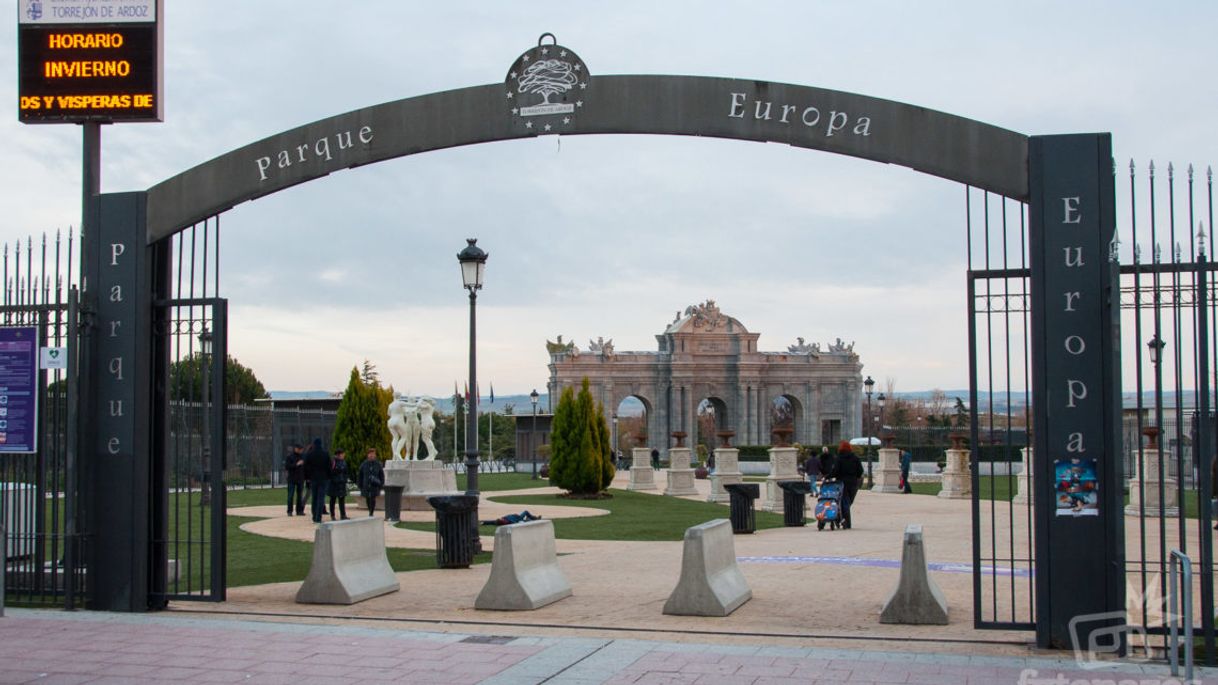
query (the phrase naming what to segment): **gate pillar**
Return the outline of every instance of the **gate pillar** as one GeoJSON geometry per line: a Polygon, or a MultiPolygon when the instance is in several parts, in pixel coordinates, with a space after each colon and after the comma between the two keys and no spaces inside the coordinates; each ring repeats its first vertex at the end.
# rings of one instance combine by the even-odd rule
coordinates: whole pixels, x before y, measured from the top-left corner
{"type": "Polygon", "coordinates": [[[150,367],[154,250],[146,245],[146,192],[99,195],[96,231],[84,239],[82,270],[88,307],[95,313],[83,353],[88,356],[82,392],[81,480],[83,523],[87,531],[86,554],[88,606],[91,610],[147,611],[151,587],[150,540],[157,533],[152,529],[151,400],[154,370],[150,367]]]}
{"type": "Polygon", "coordinates": [[[1107,133],[1031,137],[1029,141],[1032,384],[1035,536],[1036,629],[1038,646],[1063,649],[1088,645],[1093,630],[1120,637],[1125,620],[1124,525],[1120,441],[1119,322],[1118,266],[1110,251],[1115,232],[1115,201],[1111,138],[1107,133]]]}

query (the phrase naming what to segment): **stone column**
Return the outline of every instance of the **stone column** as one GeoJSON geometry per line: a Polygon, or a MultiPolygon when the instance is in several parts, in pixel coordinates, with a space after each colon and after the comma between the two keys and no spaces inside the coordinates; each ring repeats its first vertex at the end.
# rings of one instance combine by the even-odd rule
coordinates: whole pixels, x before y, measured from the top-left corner
{"type": "Polygon", "coordinates": [[[946,466],[942,474],[942,488],[938,495],[940,498],[955,499],[962,499],[971,498],[971,478],[969,464],[970,450],[964,447],[963,442],[966,436],[959,434],[953,434],[948,437],[952,440],[952,448],[945,451],[946,461],[946,466]]]}
{"type": "Polygon", "coordinates": [[[783,511],[783,491],[778,482],[803,480],[797,470],[797,451],[794,447],[780,446],[770,448],[769,452],[770,464],[770,471],[765,484],[765,501],[762,507],[764,511],[779,512],[783,511]]]}
{"type": "Polygon", "coordinates": [[[878,468],[873,470],[874,484],[870,491],[882,493],[898,493],[902,492],[900,485],[900,450],[892,447],[886,447],[878,450],[879,459],[878,468]]]}
{"type": "Polygon", "coordinates": [[[1143,453],[1143,470],[1135,462],[1135,473],[1129,484],[1129,503],[1125,509],[1126,515],[1141,515],[1149,517],[1175,517],[1179,516],[1177,480],[1169,475],[1165,469],[1161,469],[1163,454],[1157,439],[1160,430],[1156,427],[1150,426],[1143,429],[1143,434],[1149,438],[1149,443],[1143,453]],[[1159,494],[1162,487],[1162,498],[1159,494]]]}
{"type": "Polygon", "coordinates": [[[695,479],[694,470],[690,467],[691,459],[691,448],[682,446],[680,447],[670,447],[669,452],[670,466],[667,473],[667,487],[664,491],[664,495],[673,496],[686,496],[698,494],[694,483],[695,479]]]}
{"type": "Polygon", "coordinates": [[[632,464],[630,469],[627,489],[631,491],[640,490],[658,490],[650,460],[651,449],[644,446],[632,448],[632,464]]]}
{"type": "Polygon", "coordinates": [[[714,450],[715,469],[709,476],[711,483],[711,492],[707,502],[725,503],[729,501],[729,495],[723,486],[729,484],[743,483],[743,474],[739,471],[738,454],[738,449],[727,447],[719,447],[714,450]]]}
{"type": "Polygon", "coordinates": [[[1021,449],[1021,471],[1016,478],[1016,492],[1011,501],[1018,504],[1030,504],[1034,502],[1033,487],[1034,481],[1031,474],[1032,456],[1033,448],[1031,446],[1021,449]]]}

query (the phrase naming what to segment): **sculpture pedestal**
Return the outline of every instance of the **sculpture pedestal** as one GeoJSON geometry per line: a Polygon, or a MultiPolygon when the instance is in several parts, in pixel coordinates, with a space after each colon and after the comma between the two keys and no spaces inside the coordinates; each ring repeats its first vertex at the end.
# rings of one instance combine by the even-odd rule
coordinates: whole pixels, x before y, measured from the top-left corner
{"type": "Polygon", "coordinates": [[[1021,471],[1016,478],[1016,494],[1012,497],[1012,502],[1018,504],[1030,504],[1034,502],[1031,475],[1031,459],[1032,447],[1021,448],[1021,471]]]}
{"type": "Polygon", "coordinates": [[[397,486],[402,488],[401,509],[411,511],[431,511],[432,507],[427,501],[427,497],[462,494],[456,487],[455,472],[445,468],[442,463],[435,461],[421,461],[391,460],[384,463],[385,487],[397,486]]]}
{"type": "Polygon", "coordinates": [[[777,483],[784,481],[800,481],[804,479],[799,475],[797,465],[797,450],[793,447],[773,447],[769,449],[770,465],[770,471],[765,484],[765,500],[762,506],[763,511],[780,512],[784,510],[783,501],[783,490],[777,483]]]}
{"type": "Polygon", "coordinates": [[[1178,498],[1178,482],[1164,471],[1160,478],[1160,465],[1163,454],[1156,448],[1144,451],[1143,463],[1145,474],[1140,472],[1135,461],[1135,473],[1129,484],[1129,503],[1124,510],[1127,515],[1142,515],[1148,517],[1179,517],[1178,498]],[[1160,486],[1163,491],[1160,497],[1160,486]]]}
{"type": "Polygon", "coordinates": [[[629,473],[629,481],[627,489],[631,491],[640,490],[653,490],[658,489],[655,480],[655,472],[650,463],[650,448],[644,447],[637,447],[632,449],[632,463],[629,473]]]}
{"type": "Polygon", "coordinates": [[[739,453],[738,449],[721,447],[714,450],[715,468],[714,472],[710,474],[709,478],[711,482],[711,492],[707,502],[726,503],[730,500],[729,494],[724,487],[725,485],[743,483],[743,476],[739,469],[738,457],[739,453]]]}
{"type": "Polygon", "coordinates": [[[900,450],[895,448],[883,448],[878,450],[879,460],[878,468],[873,474],[875,481],[870,491],[884,493],[901,493],[900,480],[900,450]]]}
{"type": "Polygon", "coordinates": [[[691,452],[691,448],[681,447],[669,448],[670,465],[667,475],[667,486],[663,495],[674,496],[685,496],[698,494],[694,483],[695,477],[693,469],[689,467],[691,452]]]}
{"type": "Polygon", "coordinates": [[[971,498],[971,480],[969,464],[970,451],[966,449],[949,449],[944,451],[946,456],[946,465],[942,474],[942,489],[937,496],[941,498],[954,499],[962,499],[971,498]]]}

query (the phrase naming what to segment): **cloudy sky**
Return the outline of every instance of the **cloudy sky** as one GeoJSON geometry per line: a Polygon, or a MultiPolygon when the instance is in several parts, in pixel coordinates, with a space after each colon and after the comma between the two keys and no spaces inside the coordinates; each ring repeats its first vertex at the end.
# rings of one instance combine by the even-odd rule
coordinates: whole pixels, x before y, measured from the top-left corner
{"type": "MultiPolygon", "coordinates": [[[[238,207],[224,215],[221,294],[230,299],[230,351],[274,390],[340,389],[351,367],[369,358],[399,391],[445,395],[467,372],[467,301],[454,256],[472,236],[490,253],[486,286],[479,299],[479,378],[501,395],[545,388],[547,339],[613,338],[618,350],[651,350],[676,311],[709,298],[761,337],[761,350],[782,350],[800,335],[811,341],[853,340],[867,373],[902,390],[967,388],[964,188],[905,169],[779,145],[656,136],[548,136],[427,153],[342,172],[238,207]]],[[[912,103],[1030,134],[1111,131],[1118,161],[1206,165],[1218,159],[1215,27],[1218,5],[1202,2],[840,2],[423,3],[382,0],[342,3],[283,0],[170,0],[165,12],[165,122],[111,126],[103,130],[103,192],[140,190],[227,151],[304,123],[403,97],[501,81],[515,58],[547,31],[578,53],[593,74],[671,74],[734,77],[817,86],[912,103]]],[[[0,51],[0,83],[11,110],[0,124],[0,240],[79,225],[81,133],[75,125],[30,126],[17,123],[16,48],[0,51]]],[[[16,23],[0,26],[0,43],[16,46],[16,23]]]]}

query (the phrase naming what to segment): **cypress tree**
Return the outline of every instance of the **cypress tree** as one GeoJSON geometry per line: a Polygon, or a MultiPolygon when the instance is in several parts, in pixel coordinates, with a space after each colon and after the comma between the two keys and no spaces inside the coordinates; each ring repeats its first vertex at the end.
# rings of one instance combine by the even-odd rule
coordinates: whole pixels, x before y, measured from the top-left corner
{"type": "Polygon", "coordinates": [[[348,385],[339,404],[333,436],[330,447],[333,453],[341,449],[348,451],[348,463],[357,465],[368,448],[375,448],[382,459],[388,457],[391,445],[387,425],[387,406],[392,390],[382,389],[375,381],[371,384],[366,383],[357,368],[352,368],[348,385]]]}
{"type": "Polygon", "coordinates": [[[596,430],[601,447],[599,452],[600,458],[600,490],[608,489],[615,474],[615,468],[612,458],[611,434],[605,416],[603,405],[598,402],[595,417],[596,430]]]}
{"type": "Polygon", "coordinates": [[[573,446],[571,431],[574,419],[575,400],[572,388],[568,387],[562,390],[552,419],[551,442],[550,479],[556,486],[566,490],[572,490],[572,480],[570,475],[573,470],[573,462],[576,450],[573,446]]]}

